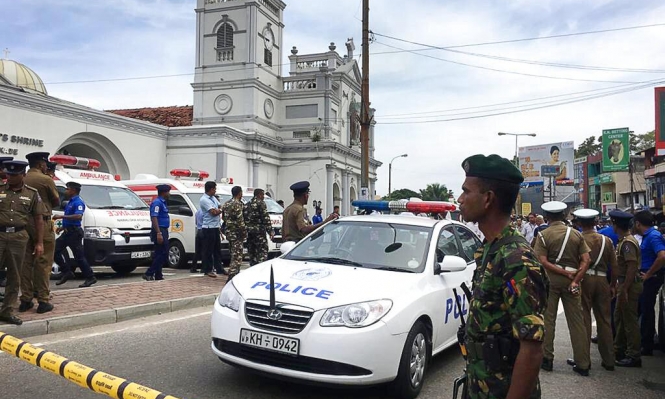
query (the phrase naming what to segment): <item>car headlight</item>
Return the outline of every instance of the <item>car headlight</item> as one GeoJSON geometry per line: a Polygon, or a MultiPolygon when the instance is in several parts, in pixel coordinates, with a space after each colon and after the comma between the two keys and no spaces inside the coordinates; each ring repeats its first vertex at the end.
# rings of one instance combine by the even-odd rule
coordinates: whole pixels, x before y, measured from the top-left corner
{"type": "Polygon", "coordinates": [[[371,301],[346,305],[328,309],[321,318],[320,326],[325,327],[329,327],[344,326],[352,328],[367,327],[377,322],[388,313],[392,306],[392,301],[387,299],[371,301]]]}
{"type": "Polygon", "coordinates": [[[241,296],[237,290],[232,282],[224,287],[221,293],[218,297],[218,303],[222,306],[230,309],[236,312],[238,312],[240,306],[241,296]]]}
{"type": "Polygon", "coordinates": [[[86,238],[101,238],[106,239],[111,238],[111,229],[104,227],[85,227],[84,232],[85,239],[86,238]]]}

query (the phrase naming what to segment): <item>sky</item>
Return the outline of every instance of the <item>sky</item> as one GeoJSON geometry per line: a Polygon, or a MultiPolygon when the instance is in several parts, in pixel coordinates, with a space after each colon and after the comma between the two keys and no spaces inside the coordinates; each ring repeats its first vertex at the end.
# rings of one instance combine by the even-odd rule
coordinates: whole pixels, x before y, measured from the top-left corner
{"type": "MultiPolygon", "coordinates": [[[[519,146],[574,141],[576,146],[589,136],[599,136],[603,129],[627,127],[640,134],[654,129],[654,86],[665,86],[665,26],[507,43],[467,46],[474,44],[665,23],[665,3],[659,0],[447,0],[371,0],[370,29],[376,34],[370,48],[370,101],[376,110],[375,158],[384,163],[378,170],[377,194],[384,195],[388,190],[388,164],[393,157],[406,153],[408,157],[395,159],[392,170],[392,188],[423,189],[428,183],[442,183],[459,195],[464,178],[461,162],[470,155],[495,153],[511,159],[515,152],[515,137],[498,136],[497,132],[536,133],[536,137],[519,137],[519,146]],[[451,49],[476,55],[433,49],[392,39],[385,36],[437,47],[464,46],[451,49]],[[595,95],[599,98],[556,106],[550,105],[595,95]],[[645,88],[599,97],[610,93],[640,87],[635,82],[648,82],[645,88]],[[602,67],[593,69],[569,68],[560,64],[602,67]],[[538,107],[530,111],[478,117],[538,107]],[[513,62],[495,57],[530,61],[513,62]]],[[[195,50],[195,0],[52,0],[45,2],[17,0],[5,3],[0,20],[0,49],[9,48],[9,58],[26,64],[43,78],[50,95],[99,109],[107,109],[191,105],[195,50]],[[180,74],[182,76],[107,82],[80,82],[84,81],[180,74]]],[[[361,0],[286,0],[284,48],[298,47],[300,54],[324,52],[332,41],[343,54],[347,38],[353,37],[359,54],[361,41],[361,0]]]]}

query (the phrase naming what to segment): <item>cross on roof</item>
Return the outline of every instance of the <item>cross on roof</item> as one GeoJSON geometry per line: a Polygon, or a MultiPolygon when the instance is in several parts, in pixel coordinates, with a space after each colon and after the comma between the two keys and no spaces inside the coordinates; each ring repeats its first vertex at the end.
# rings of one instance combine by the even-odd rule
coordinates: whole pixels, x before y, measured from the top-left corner
{"type": "Polygon", "coordinates": [[[3,52],[4,52],[4,58],[7,59],[8,59],[8,56],[10,52],[8,48],[5,48],[3,52]]]}

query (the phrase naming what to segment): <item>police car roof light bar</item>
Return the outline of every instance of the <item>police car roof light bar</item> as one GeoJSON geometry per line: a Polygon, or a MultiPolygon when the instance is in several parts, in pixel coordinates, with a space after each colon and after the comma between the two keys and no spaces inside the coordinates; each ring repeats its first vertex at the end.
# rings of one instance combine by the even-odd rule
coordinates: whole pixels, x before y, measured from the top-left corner
{"type": "Polygon", "coordinates": [[[440,213],[452,211],[455,211],[457,208],[455,204],[449,202],[437,201],[409,201],[399,200],[397,201],[353,201],[352,205],[357,208],[372,211],[410,212],[417,213],[440,213]]]}
{"type": "Polygon", "coordinates": [[[91,170],[97,169],[101,166],[101,162],[95,159],[85,158],[68,155],[54,155],[50,157],[50,161],[58,164],[80,168],[85,168],[91,170]]]}
{"type": "Polygon", "coordinates": [[[199,171],[187,169],[174,169],[170,171],[171,176],[178,177],[189,177],[194,178],[205,179],[209,177],[210,176],[208,172],[200,170],[199,171]]]}

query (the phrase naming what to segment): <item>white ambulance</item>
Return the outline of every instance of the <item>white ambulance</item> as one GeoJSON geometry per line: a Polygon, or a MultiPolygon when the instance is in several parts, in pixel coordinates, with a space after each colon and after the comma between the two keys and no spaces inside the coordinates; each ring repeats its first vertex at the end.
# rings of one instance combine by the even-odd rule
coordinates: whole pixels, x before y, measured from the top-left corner
{"type": "MultiPolygon", "coordinates": [[[[153,247],[150,238],[151,223],[148,206],[132,191],[118,181],[119,177],[107,173],[96,171],[100,164],[98,160],[83,158],[67,155],[54,155],[49,160],[58,164],[55,173],[55,183],[61,198],[61,205],[53,210],[53,214],[63,214],[63,201],[67,201],[64,196],[67,183],[73,181],[82,185],[80,196],[87,206],[82,220],[82,226],[84,230],[84,251],[86,258],[91,266],[110,266],[116,273],[131,273],[138,265],[150,263],[153,247]]],[[[62,226],[62,220],[58,220],[55,228],[62,226]]]]}
{"type": "MultiPolygon", "coordinates": [[[[187,266],[189,260],[193,261],[195,253],[196,227],[196,220],[195,215],[199,208],[200,199],[204,194],[205,181],[209,176],[209,172],[184,169],[175,169],[170,171],[171,178],[162,178],[149,174],[137,174],[134,179],[122,182],[139,196],[145,203],[150,204],[157,196],[156,185],[167,184],[171,186],[170,196],[167,202],[171,223],[169,235],[168,267],[177,268],[183,268],[187,266]]],[[[222,261],[226,267],[230,261],[230,254],[228,241],[222,239],[222,261]]],[[[224,190],[218,190],[218,195],[222,204],[231,198],[230,191],[228,195],[224,190]]]]}

